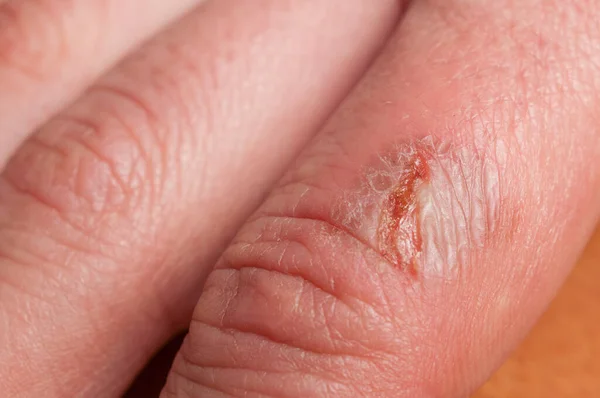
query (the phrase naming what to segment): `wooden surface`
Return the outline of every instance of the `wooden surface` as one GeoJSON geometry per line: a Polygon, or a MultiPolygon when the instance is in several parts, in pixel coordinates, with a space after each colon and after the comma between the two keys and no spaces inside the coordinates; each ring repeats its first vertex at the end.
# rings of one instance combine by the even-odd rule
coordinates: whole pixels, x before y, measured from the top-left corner
{"type": "Polygon", "coordinates": [[[561,292],[536,327],[517,351],[492,378],[473,398],[600,398],[600,227],[561,292]]]}

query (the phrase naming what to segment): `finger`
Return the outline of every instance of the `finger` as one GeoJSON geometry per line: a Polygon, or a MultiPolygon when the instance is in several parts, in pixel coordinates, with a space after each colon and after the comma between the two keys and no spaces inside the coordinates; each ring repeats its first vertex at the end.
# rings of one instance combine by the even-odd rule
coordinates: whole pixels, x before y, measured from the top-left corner
{"type": "Polygon", "coordinates": [[[397,1],[372,3],[365,0],[257,1],[211,1],[155,39],[88,90],[84,97],[41,129],[17,153],[3,174],[0,187],[0,299],[2,314],[0,374],[10,374],[0,389],[33,396],[116,396],[151,355],[175,331],[186,326],[206,272],[241,221],[255,207],[264,190],[279,176],[284,166],[333,109],[361,73],[397,18],[397,1]]]}
{"type": "Polygon", "coordinates": [[[38,0],[4,0],[0,4],[0,98],[0,169],[17,146],[30,132],[77,95],[80,91],[126,52],[176,17],[184,13],[200,0],[163,1],[159,0],[143,1],[94,0],[90,1],[38,0]]]}
{"type": "Polygon", "coordinates": [[[580,9],[571,2],[529,2],[421,1],[413,4],[381,58],[254,216],[246,223],[207,280],[187,336],[173,366],[162,397],[274,396],[297,397],[463,397],[484,380],[528,329],[556,291],[598,221],[600,184],[596,86],[599,80],[596,57],[598,7],[580,9]]]}

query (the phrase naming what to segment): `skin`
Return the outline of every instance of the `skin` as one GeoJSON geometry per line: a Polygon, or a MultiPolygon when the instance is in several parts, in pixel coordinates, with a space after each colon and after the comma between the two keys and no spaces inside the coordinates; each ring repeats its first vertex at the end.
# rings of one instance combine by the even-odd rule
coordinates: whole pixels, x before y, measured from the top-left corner
{"type": "Polygon", "coordinates": [[[484,381],[526,333],[555,294],[600,217],[600,145],[598,126],[600,75],[598,54],[600,3],[593,1],[524,1],[416,0],[412,2],[351,0],[226,0],[151,2],[141,19],[137,7],[117,11],[113,2],[72,2],[23,0],[0,2],[0,22],[11,29],[0,29],[0,162],[6,165],[0,178],[0,343],[0,388],[8,397],[120,396],[156,350],[177,333],[189,328],[160,397],[465,397],[484,381]],[[37,7],[46,10],[57,37],[39,32],[37,7]],[[35,50],[56,39],[61,52],[35,50]]]}

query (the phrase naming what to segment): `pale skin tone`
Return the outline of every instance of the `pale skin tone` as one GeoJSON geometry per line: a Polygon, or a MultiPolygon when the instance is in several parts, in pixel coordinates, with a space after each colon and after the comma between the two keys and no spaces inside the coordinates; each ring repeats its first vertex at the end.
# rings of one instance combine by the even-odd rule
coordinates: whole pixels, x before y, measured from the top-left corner
{"type": "Polygon", "coordinates": [[[600,96],[600,2],[589,0],[413,0],[410,4],[389,0],[234,0],[116,1],[0,0],[0,281],[0,389],[6,397],[119,397],[158,349],[177,333],[188,330],[160,397],[465,397],[485,381],[527,332],[559,288],[597,223],[600,212],[600,96]]]}

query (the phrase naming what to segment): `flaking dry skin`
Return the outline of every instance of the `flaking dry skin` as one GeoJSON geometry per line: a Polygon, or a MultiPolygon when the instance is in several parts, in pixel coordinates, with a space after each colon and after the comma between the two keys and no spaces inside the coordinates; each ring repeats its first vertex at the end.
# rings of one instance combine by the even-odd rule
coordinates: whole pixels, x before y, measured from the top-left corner
{"type": "Polygon", "coordinates": [[[420,229],[418,225],[419,219],[416,215],[418,211],[417,190],[427,179],[429,174],[425,157],[421,154],[417,153],[410,158],[399,177],[395,186],[382,203],[377,232],[378,246],[381,254],[394,264],[398,264],[402,269],[416,277],[418,272],[416,261],[422,250],[422,242],[420,229]]]}
{"type": "Polygon", "coordinates": [[[427,137],[420,140],[394,145],[392,150],[378,156],[361,170],[356,188],[344,192],[338,203],[332,207],[332,217],[347,229],[353,231],[389,262],[414,278],[432,275],[439,277],[454,277],[458,270],[470,264],[473,251],[482,246],[498,222],[500,199],[499,172],[503,158],[502,146],[456,146],[427,137]]]}

